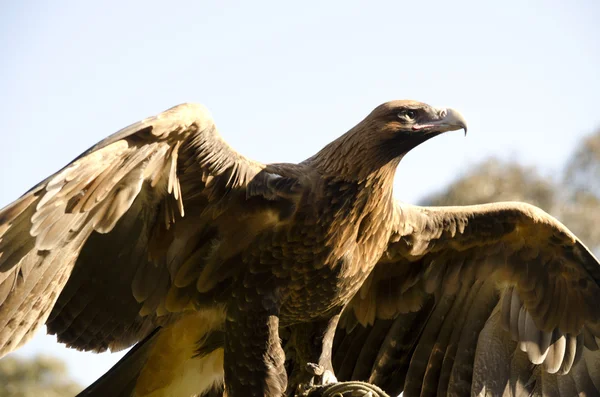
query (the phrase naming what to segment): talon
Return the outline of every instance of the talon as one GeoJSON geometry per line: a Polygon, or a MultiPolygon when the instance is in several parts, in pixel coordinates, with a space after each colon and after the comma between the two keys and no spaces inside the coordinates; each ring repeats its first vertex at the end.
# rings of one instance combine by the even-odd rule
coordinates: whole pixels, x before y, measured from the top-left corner
{"type": "Polygon", "coordinates": [[[325,370],[323,366],[313,363],[307,363],[306,366],[306,371],[314,376],[320,376],[324,374],[325,370]]]}

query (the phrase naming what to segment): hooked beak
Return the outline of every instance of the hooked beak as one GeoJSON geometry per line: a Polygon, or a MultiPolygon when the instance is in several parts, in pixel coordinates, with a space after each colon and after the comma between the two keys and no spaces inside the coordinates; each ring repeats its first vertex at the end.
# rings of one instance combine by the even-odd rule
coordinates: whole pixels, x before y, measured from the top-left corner
{"type": "Polygon", "coordinates": [[[414,125],[412,130],[425,130],[426,133],[432,132],[437,134],[445,132],[463,129],[466,137],[467,131],[467,124],[465,119],[460,112],[451,108],[443,108],[439,109],[434,109],[438,116],[438,120],[432,120],[422,124],[414,125]]]}

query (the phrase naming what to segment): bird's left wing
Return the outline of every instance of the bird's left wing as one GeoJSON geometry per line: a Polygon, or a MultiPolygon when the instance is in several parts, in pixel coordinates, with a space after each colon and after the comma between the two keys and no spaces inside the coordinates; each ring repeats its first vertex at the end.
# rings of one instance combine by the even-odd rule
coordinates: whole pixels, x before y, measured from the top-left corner
{"type": "Polygon", "coordinates": [[[102,141],[11,204],[0,210],[0,356],[17,348],[46,322],[50,333],[57,334],[59,341],[80,349],[99,351],[126,347],[140,340],[174,313],[179,313],[195,303],[194,294],[213,292],[216,284],[232,274],[234,267],[221,265],[272,217],[263,216],[269,205],[278,205],[276,191],[286,188],[286,179],[264,171],[265,166],[236,152],[221,138],[207,110],[202,105],[182,104],[125,128],[102,141]]]}
{"type": "Polygon", "coordinates": [[[600,355],[596,337],[600,336],[600,265],[590,251],[560,222],[536,207],[522,203],[505,203],[460,207],[418,207],[395,203],[395,230],[384,255],[346,310],[337,331],[333,363],[339,380],[360,379],[377,384],[393,395],[403,391],[405,396],[444,395],[581,395],[600,395],[600,355]]]}

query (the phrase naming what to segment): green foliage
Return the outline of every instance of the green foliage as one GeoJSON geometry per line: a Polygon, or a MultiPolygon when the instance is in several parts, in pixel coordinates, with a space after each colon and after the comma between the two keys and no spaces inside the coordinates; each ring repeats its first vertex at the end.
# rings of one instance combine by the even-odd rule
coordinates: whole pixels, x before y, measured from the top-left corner
{"type": "Polygon", "coordinates": [[[0,397],[65,397],[74,396],[83,389],[81,386],[70,379],[68,375],[65,363],[58,359],[46,356],[39,356],[32,358],[25,358],[12,355],[0,360],[0,397]]]}

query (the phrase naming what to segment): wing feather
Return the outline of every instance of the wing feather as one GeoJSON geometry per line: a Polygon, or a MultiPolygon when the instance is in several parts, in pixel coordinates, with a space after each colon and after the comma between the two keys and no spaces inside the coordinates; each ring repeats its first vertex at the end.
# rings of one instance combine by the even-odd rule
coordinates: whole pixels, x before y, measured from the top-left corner
{"type": "MultiPolygon", "coordinates": [[[[395,226],[387,250],[363,287],[346,309],[343,317],[354,317],[359,324],[352,330],[337,330],[350,344],[354,332],[377,329],[379,322],[404,319],[403,331],[417,326],[420,330],[413,349],[400,349],[382,341],[379,355],[373,360],[371,374],[360,379],[373,381],[391,394],[403,392],[405,396],[446,395],[519,395],[524,392],[533,395],[573,395],[584,392],[594,395],[598,393],[600,356],[597,351],[600,316],[600,265],[592,253],[562,224],[538,208],[522,203],[505,203],[460,207],[417,207],[397,203],[394,216],[395,226]],[[391,383],[389,378],[400,369],[406,372],[406,377],[391,383]],[[414,312],[428,314],[424,317],[409,315],[414,312]],[[432,310],[427,303],[435,302],[432,310]]],[[[404,338],[405,332],[392,326],[390,332],[398,332],[397,338],[404,338]]],[[[340,320],[340,327],[352,322],[340,320]]]]}
{"type": "MultiPolygon", "coordinates": [[[[168,258],[167,253],[175,240],[182,247],[192,238],[197,249],[212,247],[221,230],[195,237],[195,233],[219,215],[224,207],[240,205],[246,197],[245,187],[265,166],[247,159],[230,148],[220,137],[208,112],[202,105],[183,104],[127,127],[89,149],[64,168],[43,181],[19,199],[0,211],[0,356],[18,347],[38,328],[47,322],[49,332],[57,334],[60,341],[81,349],[102,351],[108,348],[117,349],[132,345],[171,317],[165,302],[176,275],[181,272],[187,286],[192,283],[189,278],[199,278],[205,257],[193,257],[194,264],[185,261],[191,252],[184,251],[168,258]],[[187,262],[184,272],[179,268],[187,262]]],[[[177,298],[168,308],[181,310],[188,306],[178,301],[192,298],[182,293],[173,293],[177,298]]]]}

